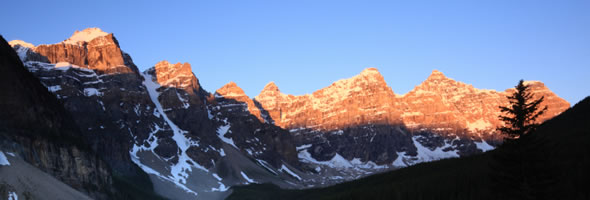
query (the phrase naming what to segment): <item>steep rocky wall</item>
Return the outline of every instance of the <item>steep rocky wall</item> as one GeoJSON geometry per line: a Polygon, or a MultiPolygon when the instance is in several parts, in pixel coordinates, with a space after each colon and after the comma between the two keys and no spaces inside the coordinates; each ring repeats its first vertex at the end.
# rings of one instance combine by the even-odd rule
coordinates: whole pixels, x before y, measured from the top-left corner
{"type": "Polygon", "coordinates": [[[73,187],[89,194],[95,198],[104,199],[109,198],[110,194],[114,192],[110,170],[86,145],[77,126],[73,123],[70,115],[56,98],[29,72],[25,68],[17,55],[4,39],[0,37],[0,89],[3,93],[0,99],[0,148],[11,151],[22,157],[28,162],[73,187]]]}

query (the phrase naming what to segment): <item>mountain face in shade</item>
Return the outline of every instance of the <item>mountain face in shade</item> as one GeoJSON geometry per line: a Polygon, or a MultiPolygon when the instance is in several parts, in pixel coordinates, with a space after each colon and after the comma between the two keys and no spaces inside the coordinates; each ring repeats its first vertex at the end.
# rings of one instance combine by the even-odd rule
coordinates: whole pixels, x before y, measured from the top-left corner
{"type": "MultiPolygon", "coordinates": [[[[501,92],[477,89],[470,85],[453,80],[435,70],[427,80],[405,95],[398,95],[389,87],[377,69],[370,68],[351,78],[340,80],[311,94],[296,96],[282,93],[273,82],[267,84],[259,95],[252,99],[235,83],[231,82],[211,93],[202,88],[189,63],[172,63],[162,61],[142,72],[138,71],[130,56],[122,51],[114,35],[95,28],[77,32],[61,43],[35,46],[22,41],[14,41],[10,43],[26,69],[33,73],[50,92],[62,102],[66,110],[73,116],[72,123],[79,127],[82,137],[100,157],[117,173],[126,176],[135,176],[144,172],[148,174],[156,193],[171,199],[203,198],[208,199],[223,199],[230,191],[229,186],[268,182],[287,188],[300,188],[330,185],[384,171],[440,159],[475,154],[492,149],[499,138],[493,130],[500,123],[497,119],[499,105],[506,105],[505,97],[510,91],[501,92]]],[[[549,118],[568,108],[569,104],[554,94],[540,82],[526,82],[531,85],[535,94],[544,95],[549,109],[543,119],[549,118]]]]}
{"type": "MultiPolygon", "coordinates": [[[[116,198],[111,193],[115,192],[110,168],[88,148],[79,130],[71,116],[61,104],[39,81],[35,76],[26,70],[16,53],[2,37],[0,37],[0,90],[2,94],[0,98],[0,152],[4,152],[13,159],[20,158],[33,166],[93,198],[102,199],[116,198]]],[[[12,177],[2,177],[3,187],[7,185],[15,189],[16,193],[21,194],[28,193],[30,198],[52,198],[38,193],[32,187],[41,183],[37,179],[22,180],[18,184],[11,181],[12,177]]]]}
{"type": "Polygon", "coordinates": [[[254,101],[247,96],[244,91],[233,82],[231,82],[227,84],[218,89],[215,93],[216,97],[220,97],[226,99],[230,99],[240,103],[245,103],[244,108],[247,109],[248,113],[255,116],[259,121],[264,122],[263,115],[260,110],[256,105],[254,101]]]}

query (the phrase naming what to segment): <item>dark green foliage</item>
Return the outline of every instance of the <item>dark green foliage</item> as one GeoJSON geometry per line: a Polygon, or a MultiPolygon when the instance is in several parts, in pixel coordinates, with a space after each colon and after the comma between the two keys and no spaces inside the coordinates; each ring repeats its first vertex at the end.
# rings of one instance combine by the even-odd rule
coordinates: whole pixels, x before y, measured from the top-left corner
{"type": "Polygon", "coordinates": [[[547,157],[539,153],[543,151],[542,145],[547,145],[546,141],[536,139],[528,134],[532,132],[540,125],[534,121],[547,110],[547,106],[539,110],[540,103],[544,101],[544,97],[534,100],[528,86],[523,84],[523,80],[520,80],[514,93],[507,97],[509,101],[510,105],[506,107],[500,106],[501,111],[506,114],[498,117],[507,125],[498,129],[505,137],[502,147],[493,153],[493,159],[491,163],[491,177],[495,196],[499,199],[540,199],[549,198],[545,194],[555,179],[555,177],[548,173],[546,167],[547,157]]]}
{"type": "Polygon", "coordinates": [[[530,91],[529,86],[525,85],[523,80],[520,80],[517,86],[515,87],[516,91],[511,96],[507,96],[510,105],[506,107],[502,106],[499,107],[502,112],[507,114],[499,117],[507,126],[498,128],[499,131],[506,136],[505,141],[513,140],[519,138],[535,129],[539,125],[534,121],[547,110],[547,106],[540,110],[539,109],[540,103],[542,103],[545,97],[540,97],[539,99],[533,100],[533,95],[530,91]]]}
{"type": "MultiPolygon", "coordinates": [[[[233,188],[234,192],[227,199],[363,199],[504,199],[509,196],[513,197],[510,191],[497,191],[493,185],[495,179],[502,179],[511,186],[512,177],[494,172],[494,157],[501,151],[508,147],[503,146],[495,150],[479,155],[420,164],[402,169],[381,174],[374,175],[361,179],[321,189],[295,190],[286,190],[270,185],[253,185],[233,188]]],[[[590,199],[590,191],[587,183],[590,177],[590,96],[569,110],[539,126],[537,130],[523,139],[527,144],[520,157],[525,159],[524,166],[531,169],[524,175],[531,179],[527,187],[530,192],[524,193],[538,199],[590,199]]],[[[515,190],[511,191],[520,195],[519,190],[515,190]]]]}

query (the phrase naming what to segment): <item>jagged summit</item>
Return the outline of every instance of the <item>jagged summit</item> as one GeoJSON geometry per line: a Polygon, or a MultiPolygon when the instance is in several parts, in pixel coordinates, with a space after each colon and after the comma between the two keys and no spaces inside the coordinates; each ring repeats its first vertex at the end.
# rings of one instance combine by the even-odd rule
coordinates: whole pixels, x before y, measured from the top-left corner
{"type": "Polygon", "coordinates": [[[69,38],[62,42],[69,44],[78,44],[81,42],[87,42],[87,43],[96,38],[99,37],[105,36],[109,34],[103,31],[99,28],[93,27],[95,28],[88,28],[81,31],[75,31],[73,35],[69,38]]]}
{"type": "Polygon", "coordinates": [[[435,69],[431,72],[431,73],[429,77],[428,76],[427,80],[443,80],[450,79],[444,75],[445,74],[435,69]]]}
{"type": "Polygon", "coordinates": [[[163,60],[157,63],[156,64],[155,66],[162,65],[170,65],[170,62],[166,60],[163,60]]]}
{"type": "MultiPolygon", "coordinates": [[[[222,102],[228,100],[245,103],[245,109],[263,123],[265,120],[262,116],[259,108],[257,107],[252,99],[246,95],[244,91],[235,83],[235,82],[231,81],[220,88],[215,92],[215,97],[222,101],[222,102]]],[[[232,102],[228,103],[227,102],[223,104],[234,105],[236,103],[232,102]]]]}
{"type": "Polygon", "coordinates": [[[369,76],[373,76],[376,75],[381,76],[380,72],[375,68],[367,68],[363,70],[360,74],[361,75],[369,76]]]}
{"type": "MultiPolygon", "coordinates": [[[[130,56],[121,50],[118,42],[113,34],[107,33],[98,28],[89,28],[82,31],[77,31],[69,38],[60,43],[54,44],[42,44],[37,46],[31,50],[48,60],[48,62],[54,64],[60,62],[67,62],[85,68],[94,70],[100,74],[129,74],[133,76],[138,76],[139,72],[132,60],[130,56]]],[[[32,60],[39,61],[37,58],[32,60]]],[[[24,60],[31,60],[29,59],[21,59],[24,60]]]]}
{"type": "Polygon", "coordinates": [[[197,78],[193,73],[190,63],[187,62],[183,63],[178,62],[178,63],[173,64],[167,61],[166,59],[155,64],[155,66],[146,71],[153,71],[154,75],[161,86],[172,87],[176,88],[183,89],[191,94],[193,89],[197,91],[201,90],[201,88],[197,78]]]}
{"type": "Polygon", "coordinates": [[[384,79],[380,72],[375,68],[366,68],[358,75],[351,78],[357,78],[364,77],[364,78],[374,82],[384,82],[384,79]]]}
{"type": "Polygon", "coordinates": [[[368,68],[363,70],[360,74],[347,79],[342,79],[335,82],[330,86],[320,90],[336,90],[340,91],[344,90],[349,91],[356,91],[371,88],[378,87],[385,88],[389,88],[386,83],[383,76],[379,72],[376,68],[368,68]]]}
{"type": "Polygon", "coordinates": [[[226,84],[217,90],[216,91],[217,94],[222,96],[225,98],[230,98],[247,96],[245,93],[235,82],[231,81],[230,82],[226,84]]]}
{"type": "Polygon", "coordinates": [[[181,63],[179,62],[174,64],[170,63],[166,60],[165,60],[158,62],[155,66],[155,70],[158,72],[167,73],[176,72],[185,73],[189,73],[189,75],[192,75],[192,69],[190,63],[186,62],[185,63],[181,63]]]}
{"type": "Polygon", "coordinates": [[[19,45],[23,47],[29,48],[33,48],[36,46],[32,44],[21,40],[13,40],[9,42],[9,45],[12,47],[16,47],[14,46],[19,45]]]}
{"type": "Polygon", "coordinates": [[[270,91],[275,92],[280,92],[279,88],[278,87],[275,83],[276,82],[272,81],[268,83],[267,83],[263,89],[261,93],[270,91]]]}

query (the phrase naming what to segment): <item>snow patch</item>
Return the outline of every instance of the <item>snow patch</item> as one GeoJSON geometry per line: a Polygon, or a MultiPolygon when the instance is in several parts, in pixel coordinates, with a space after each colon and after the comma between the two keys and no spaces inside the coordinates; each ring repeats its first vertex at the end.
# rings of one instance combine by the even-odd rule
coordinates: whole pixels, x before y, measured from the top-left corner
{"type": "Polygon", "coordinates": [[[80,42],[89,42],[94,39],[98,37],[100,37],[108,35],[108,33],[102,31],[101,29],[97,28],[88,28],[82,31],[76,31],[71,37],[64,41],[64,43],[69,44],[73,44],[77,45],[80,42]]]}
{"type": "Polygon", "coordinates": [[[62,89],[60,85],[54,85],[56,86],[51,86],[47,87],[48,91],[52,92],[53,93],[54,93],[62,89]]]}
{"type": "Polygon", "coordinates": [[[266,161],[258,159],[256,159],[259,164],[275,175],[278,175],[278,173],[274,170],[272,168],[266,161]]]}
{"type": "Polygon", "coordinates": [[[458,150],[447,151],[443,151],[443,149],[450,147],[452,146],[446,142],[445,145],[441,147],[437,147],[436,149],[432,150],[424,146],[418,141],[416,140],[421,137],[423,136],[413,136],[412,140],[417,150],[418,155],[416,156],[416,160],[415,160],[409,164],[412,165],[417,163],[433,161],[442,159],[447,158],[456,157],[460,157],[457,153],[458,150]]]}
{"type": "Polygon", "coordinates": [[[281,169],[280,167],[279,171],[287,173],[293,177],[299,180],[300,181],[303,179],[284,165],[281,165],[281,169]]]}
{"type": "Polygon", "coordinates": [[[9,166],[10,164],[10,163],[5,155],[1,150],[0,152],[0,166],[3,165],[9,166]]]}
{"type": "Polygon", "coordinates": [[[359,160],[361,159],[356,158],[351,161],[347,160],[339,154],[337,152],[332,159],[327,161],[319,161],[313,158],[306,148],[305,150],[303,150],[298,153],[298,157],[301,162],[316,164],[323,165],[327,166],[331,168],[341,168],[339,169],[348,168],[365,168],[363,169],[372,168],[386,168],[386,166],[381,166],[377,165],[374,163],[369,161],[364,163],[359,160]]]}
{"type": "Polygon", "coordinates": [[[398,158],[391,164],[395,167],[405,167],[408,165],[403,161],[404,155],[406,153],[398,152],[397,152],[398,158]]]}
{"type": "Polygon", "coordinates": [[[299,151],[303,149],[307,149],[311,147],[313,145],[311,144],[305,144],[307,145],[303,145],[296,147],[296,150],[299,151]]]}
{"type": "Polygon", "coordinates": [[[255,183],[255,181],[254,180],[249,178],[242,170],[241,172],[240,172],[243,178],[249,183],[255,183]]]}
{"type": "Polygon", "coordinates": [[[8,42],[11,47],[13,47],[17,45],[19,45],[26,48],[35,48],[35,46],[33,44],[26,42],[22,40],[13,40],[9,42],[8,42]]]}
{"type": "Polygon", "coordinates": [[[482,142],[473,142],[476,144],[477,148],[483,151],[484,152],[491,150],[495,149],[494,148],[494,147],[490,145],[484,140],[480,141],[482,142]]]}
{"type": "Polygon", "coordinates": [[[8,200],[18,200],[18,196],[16,192],[11,192],[13,191],[9,192],[8,196],[8,200]]]}
{"type": "Polygon", "coordinates": [[[235,144],[232,138],[225,137],[225,134],[229,131],[230,127],[231,127],[229,123],[228,124],[226,119],[226,121],[227,125],[220,126],[217,130],[217,134],[220,139],[224,142],[233,146],[238,149],[239,149],[235,144]]]}
{"type": "MultiPolygon", "coordinates": [[[[159,93],[156,91],[160,86],[159,84],[154,82],[151,75],[142,72],[144,79],[144,84],[152,101],[156,105],[156,109],[172,130],[174,134],[172,138],[181,150],[178,156],[178,162],[170,167],[170,176],[163,176],[158,172],[142,164],[137,156],[137,152],[141,149],[151,151],[157,146],[157,139],[149,140],[147,141],[153,141],[149,148],[135,144],[133,148],[130,152],[133,161],[141,167],[147,173],[153,174],[174,183],[179,187],[190,193],[197,195],[197,193],[184,185],[187,183],[187,179],[193,167],[197,168],[206,172],[208,172],[208,170],[191,159],[186,152],[189,147],[198,144],[191,140],[184,135],[188,132],[181,129],[169,119],[163,110],[162,106],[158,100],[159,93]]],[[[150,138],[155,137],[155,133],[161,128],[156,125],[154,132],[150,133],[150,138]]]]}
{"type": "MultiPolygon", "coordinates": [[[[26,47],[21,45],[16,48],[16,52],[19,57],[21,61],[21,62],[25,62],[26,58],[27,58],[27,54],[30,48],[34,48],[32,47],[26,47]]],[[[15,46],[11,44],[11,46],[15,47],[15,46]]]]}
{"type": "Polygon", "coordinates": [[[222,182],[218,182],[219,186],[218,188],[212,188],[211,191],[214,192],[218,191],[221,192],[227,191],[229,188],[230,187],[226,187],[222,182]]]}
{"type": "Polygon", "coordinates": [[[84,91],[84,95],[89,97],[92,96],[101,96],[104,94],[97,89],[95,88],[85,88],[84,91]]]}

